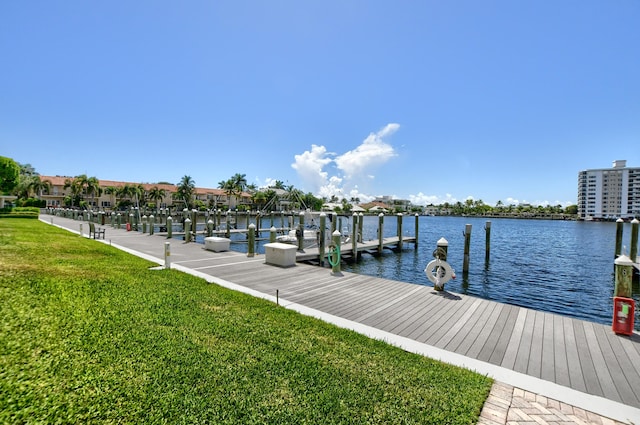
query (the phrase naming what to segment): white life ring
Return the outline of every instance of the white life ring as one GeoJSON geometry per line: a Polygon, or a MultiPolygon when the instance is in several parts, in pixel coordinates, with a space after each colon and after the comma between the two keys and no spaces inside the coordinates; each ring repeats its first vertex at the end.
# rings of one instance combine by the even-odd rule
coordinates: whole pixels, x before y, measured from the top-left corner
{"type": "Polygon", "coordinates": [[[432,283],[437,284],[441,286],[451,280],[453,276],[453,271],[450,265],[445,261],[440,260],[436,259],[428,263],[424,271],[427,277],[432,283]]]}

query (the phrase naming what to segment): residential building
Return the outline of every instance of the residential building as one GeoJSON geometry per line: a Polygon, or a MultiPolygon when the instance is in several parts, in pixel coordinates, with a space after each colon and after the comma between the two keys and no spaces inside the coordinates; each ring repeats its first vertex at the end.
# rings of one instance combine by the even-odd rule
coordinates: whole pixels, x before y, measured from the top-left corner
{"type": "Polygon", "coordinates": [[[581,170],[578,175],[578,215],[580,220],[601,220],[630,219],[640,217],[640,167],[632,168],[626,166],[626,160],[615,160],[611,168],[581,170]]]}
{"type": "MultiPolygon", "coordinates": [[[[84,197],[85,202],[94,209],[106,211],[110,211],[115,209],[120,198],[108,188],[121,188],[125,186],[141,186],[147,194],[156,187],[165,191],[165,195],[158,203],[157,208],[177,207],[179,202],[173,199],[173,194],[177,192],[177,186],[170,184],[162,184],[136,183],[107,180],[99,180],[99,185],[102,190],[100,195],[84,197]]],[[[251,194],[244,192],[238,195],[229,195],[223,189],[201,188],[195,187],[195,199],[201,201],[209,207],[228,209],[234,209],[241,205],[247,205],[251,203],[251,194]]],[[[40,176],[41,180],[47,180],[51,182],[51,189],[48,193],[44,193],[42,197],[47,203],[47,207],[65,207],[64,198],[70,194],[70,189],[65,189],[65,182],[72,177],[60,176],[40,176]]]]}
{"type": "Polygon", "coordinates": [[[374,199],[374,202],[379,202],[385,204],[388,209],[398,211],[402,211],[407,212],[411,210],[412,205],[410,200],[398,199],[392,198],[394,197],[387,195],[383,195],[385,196],[380,196],[374,199]]]}

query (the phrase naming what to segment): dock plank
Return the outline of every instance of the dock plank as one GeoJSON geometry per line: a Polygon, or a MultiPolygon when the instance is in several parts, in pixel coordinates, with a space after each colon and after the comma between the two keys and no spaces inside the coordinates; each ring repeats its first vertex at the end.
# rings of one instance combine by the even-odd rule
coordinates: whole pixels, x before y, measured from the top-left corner
{"type": "Polygon", "coordinates": [[[428,324],[423,327],[423,332],[414,339],[434,346],[439,338],[450,328],[451,324],[456,322],[456,316],[459,317],[463,315],[468,305],[473,303],[472,299],[466,297],[461,299],[447,309],[440,315],[436,317],[432,317],[428,324]]]}
{"type": "MultiPolygon", "coordinates": [[[[607,335],[601,327],[595,326],[593,330],[598,342],[605,364],[604,366],[608,369],[609,375],[616,392],[619,396],[621,401],[625,404],[630,405],[637,404],[638,400],[630,386],[627,379],[627,373],[620,363],[621,358],[616,355],[616,350],[612,347],[611,342],[607,335]]],[[[627,366],[631,365],[627,362],[625,362],[627,366]]],[[[611,398],[608,394],[606,398],[611,398]]]]}
{"type": "Polygon", "coordinates": [[[473,301],[469,307],[465,309],[464,313],[448,328],[443,328],[445,331],[439,338],[434,341],[434,345],[440,348],[445,348],[463,328],[467,327],[471,318],[481,304],[482,304],[480,299],[473,299],[473,301]]]}
{"type": "Polygon", "coordinates": [[[595,371],[596,377],[603,391],[603,395],[612,400],[621,401],[621,399],[615,387],[615,384],[611,376],[608,372],[608,366],[604,355],[601,349],[600,344],[596,335],[594,327],[591,323],[586,322],[581,325],[583,325],[585,337],[589,351],[593,360],[595,366],[595,371]]]}
{"type": "Polygon", "coordinates": [[[493,304],[484,302],[480,302],[476,309],[471,314],[468,320],[460,327],[458,332],[444,348],[449,351],[458,353],[462,353],[461,344],[465,343],[476,338],[478,331],[482,324],[483,317],[485,316],[487,309],[493,309],[493,304]]]}
{"type": "Polygon", "coordinates": [[[542,363],[542,348],[544,341],[544,312],[535,311],[534,314],[533,328],[532,343],[530,348],[529,361],[527,366],[526,373],[532,376],[539,378],[541,377],[542,363]]]}
{"type": "Polygon", "coordinates": [[[496,321],[496,322],[487,338],[485,343],[481,350],[477,355],[477,359],[488,362],[497,346],[504,330],[508,323],[508,319],[512,310],[511,306],[505,304],[496,321]]]}
{"type": "Polygon", "coordinates": [[[497,365],[502,364],[505,355],[508,348],[508,345],[519,314],[519,309],[514,306],[507,306],[509,313],[504,324],[502,331],[487,362],[497,365]]]}
{"type": "Polygon", "coordinates": [[[527,314],[527,321],[524,327],[516,360],[514,370],[526,374],[528,370],[532,347],[534,344],[534,331],[536,316],[536,311],[530,309],[527,314]]]}
{"type": "Polygon", "coordinates": [[[480,331],[475,338],[473,343],[466,352],[465,355],[474,358],[478,358],[479,353],[481,352],[485,345],[498,319],[504,308],[504,304],[496,304],[491,314],[484,323],[480,331]]]}
{"type": "Polygon", "coordinates": [[[385,330],[389,332],[399,334],[400,330],[406,326],[407,322],[419,312],[423,312],[429,310],[437,301],[435,297],[429,296],[426,287],[420,291],[414,297],[410,297],[403,305],[401,309],[387,310],[375,314],[362,321],[364,323],[377,328],[385,330]]]}
{"type": "Polygon", "coordinates": [[[559,383],[586,393],[586,387],[578,351],[578,346],[572,320],[567,317],[562,317],[562,322],[564,338],[565,343],[564,347],[567,360],[569,384],[560,383],[565,381],[559,378],[557,383],[559,383]]]}
{"type": "MultiPolygon", "coordinates": [[[[407,321],[407,326],[404,328],[397,329],[400,335],[405,336],[411,339],[415,339],[424,333],[425,327],[429,327],[431,323],[447,311],[449,307],[445,303],[435,301],[437,302],[430,305],[430,308],[425,310],[412,318],[411,320],[407,321]]],[[[439,298],[432,294],[432,298],[439,298]]]]}
{"type": "Polygon", "coordinates": [[[577,347],[578,357],[587,392],[594,395],[605,396],[596,373],[596,366],[594,362],[586,336],[585,327],[585,322],[578,322],[574,321],[573,326],[577,347]]]}
{"type": "Polygon", "coordinates": [[[555,350],[554,339],[555,335],[554,328],[554,315],[544,313],[543,336],[541,358],[541,366],[540,377],[545,380],[555,382],[555,350]]]}
{"type": "Polygon", "coordinates": [[[506,350],[500,365],[503,367],[510,369],[514,369],[515,364],[525,325],[527,316],[527,309],[519,307],[518,312],[506,350]]]}

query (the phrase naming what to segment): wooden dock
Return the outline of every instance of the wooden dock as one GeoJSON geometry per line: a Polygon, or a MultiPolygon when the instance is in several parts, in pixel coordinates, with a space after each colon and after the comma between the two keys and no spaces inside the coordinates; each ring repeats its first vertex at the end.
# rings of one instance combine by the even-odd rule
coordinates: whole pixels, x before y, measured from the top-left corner
{"type": "MultiPolygon", "coordinates": [[[[356,253],[360,255],[365,252],[374,255],[379,254],[380,245],[384,249],[392,250],[396,251],[400,249],[400,240],[398,236],[394,237],[383,238],[382,243],[378,240],[370,240],[356,243],[356,253]]],[[[315,262],[319,261],[319,248],[316,246],[310,248],[306,248],[302,251],[297,252],[296,257],[296,261],[301,262],[315,262]]],[[[354,251],[352,242],[343,242],[340,247],[341,259],[354,259],[354,251]]],[[[416,237],[402,237],[402,247],[406,244],[413,244],[415,247],[416,237]]],[[[326,256],[327,250],[324,251],[326,256]]],[[[326,262],[326,257],[324,261],[326,262]]]]}
{"type": "MultiPolygon", "coordinates": [[[[252,257],[236,252],[208,252],[200,244],[171,242],[171,260],[173,265],[178,265],[248,289],[275,296],[277,290],[282,303],[293,303],[418,342],[468,358],[483,362],[580,392],[610,400],[635,409],[640,409],[640,336],[636,333],[630,336],[623,336],[613,333],[610,326],[453,293],[434,291],[432,287],[349,273],[332,274],[329,268],[297,263],[294,267],[282,268],[265,264],[263,254],[252,257]]],[[[107,228],[106,243],[113,243],[134,250],[152,258],[163,259],[165,238],[107,228]]],[[[78,221],[55,217],[56,224],[77,231],[78,221]]],[[[377,249],[378,244],[358,244],[358,250],[377,249]]],[[[640,410],[634,410],[636,420],[640,420],[640,410]]]]}

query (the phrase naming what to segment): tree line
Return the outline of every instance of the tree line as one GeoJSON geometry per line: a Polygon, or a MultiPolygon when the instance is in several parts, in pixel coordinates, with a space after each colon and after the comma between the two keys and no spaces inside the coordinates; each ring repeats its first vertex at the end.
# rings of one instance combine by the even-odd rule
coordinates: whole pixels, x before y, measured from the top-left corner
{"type": "MultiPolygon", "coordinates": [[[[214,198],[207,201],[196,199],[196,183],[191,176],[184,175],[176,185],[176,191],[171,194],[174,208],[214,209],[228,205],[232,196],[238,199],[248,198],[251,202],[237,204],[239,210],[277,210],[284,205],[291,210],[311,210],[320,211],[327,202],[336,205],[335,211],[341,213],[351,213],[353,206],[360,203],[360,198],[341,199],[337,196],[318,198],[310,192],[306,193],[279,180],[265,188],[259,188],[254,184],[248,184],[245,174],[237,173],[218,183],[218,188],[223,191],[227,199],[214,198]]],[[[123,210],[133,206],[144,208],[157,208],[167,195],[167,191],[158,186],[174,184],[166,182],[160,182],[148,190],[141,184],[125,184],[121,186],[101,187],[98,178],[83,174],[65,179],[64,189],[69,190],[63,201],[65,207],[78,208],[87,208],[95,203],[95,199],[105,194],[111,196],[111,203],[116,209],[123,210]]],[[[521,216],[546,215],[577,215],[577,205],[572,205],[565,208],[560,205],[551,206],[506,205],[500,200],[493,206],[486,204],[481,200],[468,199],[463,202],[450,203],[446,202],[440,205],[412,206],[408,212],[404,206],[391,206],[393,212],[431,213],[440,215],[521,216]]],[[[16,205],[46,207],[46,201],[42,199],[43,195],[51,192],[52,184],[49,180],[43,179],[30,164],[19,164],[10,158],[0,157],[0,192],[17,196],[16,205]]]]}

